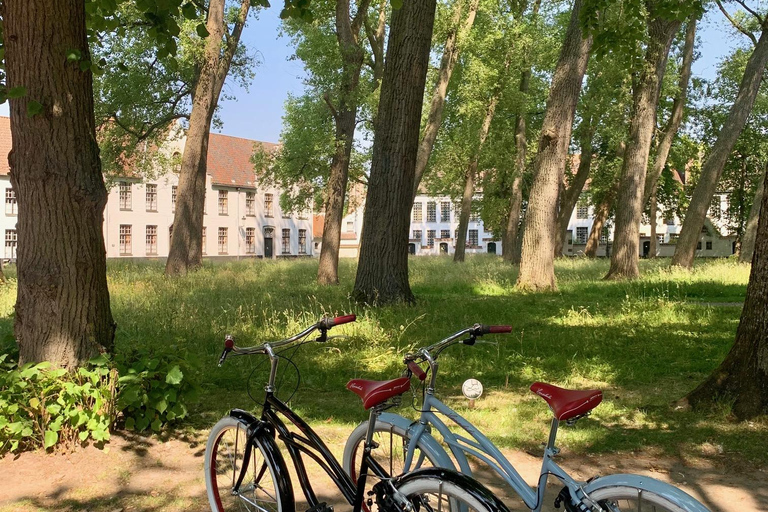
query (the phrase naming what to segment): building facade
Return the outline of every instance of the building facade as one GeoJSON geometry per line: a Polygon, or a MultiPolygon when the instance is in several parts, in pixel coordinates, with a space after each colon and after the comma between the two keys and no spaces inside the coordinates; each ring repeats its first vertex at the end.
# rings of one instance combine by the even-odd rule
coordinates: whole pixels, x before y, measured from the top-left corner
{"type": "MultiPolygon", "coordinates": [[[[297,214],[281,211],[279,203],[281,189],[257,187],[257,177],[250,159],[256,143],[271,148],[271,144],[211,133],[209,142],[203,239],[203,256],[210,258],[274,258],[310,256],[314,255],[311,211],[297,214]]],[[[169,252],[178,188],[178,168],[164,170],[150,180],[133,177],[118,178],[110,184],[103,226],[107,258],[166,258],[169,252]]],[[[4,189],[5,207],[0,223],[5,239],[4,260],[15,261],[17,242],[16,219],[18,207],[8,174],[7,158],[0,168],[0,188],[4,189]]],[[[10,150],[10,127],[8,118],[0,118],[0,151],[10,150]]],[[[169,151],[181,152],[184,144],[184,138],[172,143],[169,151]]]]}

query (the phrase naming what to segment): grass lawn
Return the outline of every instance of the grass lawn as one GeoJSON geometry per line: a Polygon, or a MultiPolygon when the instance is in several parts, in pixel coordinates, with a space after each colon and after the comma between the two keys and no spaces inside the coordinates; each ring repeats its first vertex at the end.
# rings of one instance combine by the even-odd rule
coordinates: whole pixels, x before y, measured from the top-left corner
{"type": "MultiPolygon", "coordinates": [[[[471,347],[456,346],[442,353],[438,394],[474,422],[502,447],[535,450],[545,440],[550,414],[545,404],[526,390],[533,380],[545,380],[562,386],[603,388],[607,397],[590,418],[561,433],[561,446],[574,453],[646,450],[674,456],[699,456],[716,453],[765,465],[768,421],[734,422],[728,417],[728,403],[704,414],[677,410],[672,404],[701,381],[721,361],[733,343],[750,270],[730,260],[698,261],[695,272],[669,271],[668,260],[641,261],[642,279],[631,283],[604,282],[608,261],[562,260],[555,264],[560,288],[557,293],[521,293],[513,288],[517,271],[496,257],[474,256],[461,266],[444,257],[410,259],[411,281],[417,305],[367,309],[349,299],[356,263],[343,259],[340,265],[341,287],[321,287],[315,285],[316,260],[207,264],[203,270],[182,279],[165,279],[160,263],[109,262],[109,279],[119,352],[139,345],[186,352],[202,391],[184,428],[207,429],[231,407],[258,407],[249,399],[245,384],[252,371],[251,392],[259,400],[268,369],[264,357],[232,358],[221,368],[215,367],[226,333],[234,334],[239,345],[250,345],[294,334],[324,314],[356,313],[359,321],[331,332],[351,337],[303,346],[292,358],[301,372],[301,385],[291,404],[309,420],[348,431],[365,417],[358,400],[343,387],[351,377],[382,379],[399,376],[402,355],[415,347],[427,345],[476,322],[513,325],[513,334],[485,337],[488,342],[471,347]],[[471,376],[484,383],[486,392],[471,411],[460,394],[460,384],[471,376]]],[[[0,336],[10,336],[15,289],[13,269],[9,269],[10,284],[0,291],[0,336]]],[[[280,394],[287,397],[296,383],[296,371],[284,364],[280,394]]],[[[400,413],[415,415],[413,408],[402,407],[400,413]]]]}

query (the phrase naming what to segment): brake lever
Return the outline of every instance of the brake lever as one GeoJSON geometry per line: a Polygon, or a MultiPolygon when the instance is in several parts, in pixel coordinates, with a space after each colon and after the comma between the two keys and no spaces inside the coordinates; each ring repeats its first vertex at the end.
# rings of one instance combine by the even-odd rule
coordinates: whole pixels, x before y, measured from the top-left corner
{"type": "Polygon", "coordinates": [[[471,334],[469,338],[462,340],[462,344],[471,346],[475,344],[477,341],[477,337],[475,334],[471,334]]]}

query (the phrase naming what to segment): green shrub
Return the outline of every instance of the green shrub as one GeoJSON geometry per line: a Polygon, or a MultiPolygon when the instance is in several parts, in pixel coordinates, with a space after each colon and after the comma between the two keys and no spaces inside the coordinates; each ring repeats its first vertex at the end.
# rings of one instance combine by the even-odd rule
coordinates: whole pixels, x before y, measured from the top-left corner
{"type": "Polygon", "coordinates": [[[118,380],[119,386],[118,409],[122,411],[125,428],[140,431],[150,428],[158,432],[166,423],[173,422],[186,417],[188,413],[186,404],[194,399],[197,389],[188,377],[190,373],[185,354],[178,351],[177,347],[171,346],[167,353],[157,353],[149,349],[137,349],[120,359],[117,365],[120,376],[118,380]]]}
{"type": "Polygon", "coordinates": [[[71,372],[61,368],[52,368],[50,363],[29,363],[19,367],[8,354],[1,354],[0,365],[3,370],[0,374],[0,453],[45,447],[50,448],[57,444],[71,446],[90,438],[97,442],[109,440],[109,430],[115,418],[116,372],[110,368],[108,358],[101,356],[89,362],[86,366],[71,372]]]}

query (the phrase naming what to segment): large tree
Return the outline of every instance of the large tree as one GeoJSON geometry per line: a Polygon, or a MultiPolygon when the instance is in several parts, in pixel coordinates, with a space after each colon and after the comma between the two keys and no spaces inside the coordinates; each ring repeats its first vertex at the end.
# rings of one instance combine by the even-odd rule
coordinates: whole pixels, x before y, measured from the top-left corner
{"type": "Polygon", "coordinates": [[[421,116],[436,5],[435,0],[413,0],[403,3],[401,8],[393,11],[378,110],[368,194],[364,215],[364,231],[362,237],[359,261],[353,295],[359,301],[380,304],[415,300],[408,282],[408,236],[414,179],[415,164],[418,148],[421,116]]]}
{"type": "Polygon", "coordinates": [[[680,19],[671,18],[664,8],[667,2],[661,0],[649,3],[648,24],[648,36],[644,59],[639,76],[633,86],[633,103],[626,151],[624,157],[619,187],[613,248],[610,268],[606,278],[612,279],[635,278],[639,276],[639,230],[643,209],[643,194],[652,139],[656,124],[656,114],[661,86],[672,41],[681,23],[680,19]]]}
{"type": "Polygon", "coordinates": [[[580,18],[583,0],[574,0],[570,21],[558,63],[554,74],[539,142],[538,151],[534,165],[534,181],[526,216],[519,277],[517,283],[521,288],[538,289],[556,289],[554,270],[554,245],[559,188],[564,174],[574,115],[592,43],[592,37],[583,33],[580,18]]]}
{"type": "MultiPolygon", "coordinates": [[[[761,30],[759,39],[735,21],[740,30],[749,35],[754,44],[754,48],[746,65],[738,93],[724,122],[718,136],[705,161],[688,207],[672,261],[673,265],[689,268],[692,267],[696,249],[711,201],[728,158],[745,125],[759,91],[765,69],[768,62],[768,15],[761,15],[754,13],[761,30]]],[[[718,0],[718,4],[726,16],[730,16],[718,0]]]]}
{"type": "Polygon", "coordinates": [[[740,419],[748,419],[761,415],[768,414],[768,317],[765,313],[768,308],[768,213],[768,194],[763,193],[761,210],[751,271],[744,305],[734,344],[724,361],[720,365],[707,379],[687,396],[689,403],[695,407],[721,400],[731,401],[733,414],[740,419]]]}
{"type": "Polygon", "coordinates": [[[207,158],[210,129],[216,107],[233,58],[240,43],[240,38],[248,16],[252,0],[241,0],[232,20],[227,20],[226,0],[210,0],[207,7],[207,22],[200,34],[206,36],[205,47],[192,93],[192,105],[181,164],[177,200],[169,254],[166,265],[166,275],[184,274],[202,265],[202,235],[207,172],[207,158]]]}
{"type": "Polygon", "coordinates": [[[13,143],[9,159],[11,182],[18,196],[18,289],[15,323],[15,335],[19,345],[21,363],[48,360],[66,367],[77,366],[101,351],[112,349],[115,328],[110,309],[106,275],[106,257],[102,231],[103,213],[107,198],[96,139],[91,73],[86,62],[90,64],[84,0],[6,0],[3,4],[3,32],[8,87],[10,91],[26,88],[26,95],[9,100],[13,143]]]}

